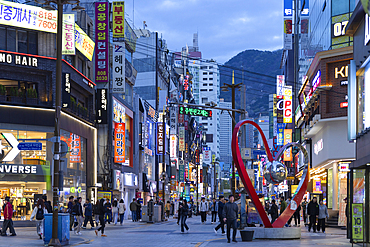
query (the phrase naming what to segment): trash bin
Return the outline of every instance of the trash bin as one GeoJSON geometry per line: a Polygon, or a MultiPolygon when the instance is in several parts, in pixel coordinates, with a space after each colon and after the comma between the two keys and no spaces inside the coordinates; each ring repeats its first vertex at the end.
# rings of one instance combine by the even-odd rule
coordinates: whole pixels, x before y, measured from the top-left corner
{"type": "Polygon", "coordinates": [[[240,230],[240,232],[241,238],[243,242],[246,241],[252,241],[253,239],[254,231],[252,230],[240,230]]]}
{"type": "MultiPolygon", "coordinates": [[[[69,229],[70,221],[70,215],[68,214],[59,213],[58,216],[58,237],[61,244],[62,245],[69,245],[70,233],[69,229]]],[[[44,215],[45,219],[44,220],[44,243],[47,244],[49,243],[52,237],[52,222],[53,214],[49,213],[44,215]]]]}

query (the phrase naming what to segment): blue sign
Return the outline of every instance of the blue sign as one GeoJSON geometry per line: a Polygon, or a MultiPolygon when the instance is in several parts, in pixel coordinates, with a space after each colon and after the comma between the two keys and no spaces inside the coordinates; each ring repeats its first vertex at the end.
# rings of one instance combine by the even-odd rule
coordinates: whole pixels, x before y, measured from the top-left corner
{"type": "Polygon", "coordinates": [[[293,8],[293,1],[291,0],[284,0],[284,17],[292,17],[293,11],[292,12],[293,8]]]}
{"type": "Polygon", "coordinates": [[[266,154],[265,150],[254,150],[252,151],[253,155],[265,155],[266,154]]]}
{"type": "Polygon", "coordinates": [[[42,143],[40,142],[22,142],[18,144],[18,149],[21,150],[42,150],[42,143]]]}

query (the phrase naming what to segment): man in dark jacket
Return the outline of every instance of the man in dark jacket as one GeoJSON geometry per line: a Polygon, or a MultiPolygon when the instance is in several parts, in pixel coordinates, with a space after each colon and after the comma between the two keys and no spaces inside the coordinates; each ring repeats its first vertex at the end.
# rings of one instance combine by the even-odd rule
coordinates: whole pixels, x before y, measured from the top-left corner
{"type": "Polygon", "coordinates": [[[43,195],[42,198],[44,202],[45,208],[47,209],[48,213],[53,213],[52,210],[51,202],[49,201],[47,201],[47,196],[45,195],[43,195]]]}
{"type": "Polygon", "coordinates": [[[93,212],[92,204],[91,204],[89,199],[86,199],[86,201],[84,205],[85,211],[85,217],[84,224],[82,228],[85,229],[86,229],[86,226],[89,220],[91,227],[92,230],[94,227],[94,223],[92,217],[92,210],[93,212]]]}
{"type": "Polygon", "coordinates": [[[104,204],[105,210],[105,214],[104,218],[106,222],[108,222],[109,225],[112,219],[112,215],[111,211],[112,207],[109,199],[106,199],[106,203],[104,204]]]}
{"type": "Polygon", "coordinates": [[[133,222],[137,221],[137,206],[138,206],[136,202],[136,200],[134,197],[133,200],[130,204],[130,210],[132,214],[132,220],[133,222]]]}
{"type": "Polygon", "coordinates": [[[222,235],[225,235],[224,225],[225,223],[223,219],[223,216],[222,216],[225,203],[224,198],[224,196],[220,196],[219,198],[218,207],[218,215],[220,223],[219,223],[214,230],[217,235],[218,228],[219,230],[221,227],[222,233],[222,235]]]}
{"type": "Polygon", "coordinates": [[[313,228],[313,232],[316,232],[316,218],[319,214],[319,206],[317,202],[317,198],[315,197],[313,197],[313,198],[309,203],[307,207],[307,213],[309,216],[309,222],[308,231],[312,230],[311,229],[311,227],[313,228]]]}
{"type": "Polygon", "coordinates": [[[73,214],[75,218],[76,216],[77,224],[74,229],[75,234],[77,235],[81,235],[81,228],[83,221],[83,214],[81,202],[82,202],[82,198],[80,197],[79,196],[75,202],[75,205],[73,207],[72,214],[73,214]]]}
{"type": "Polygon", "coordinates": [[[237,225],[238,207],[236,203],[234,203],[234,197],[233,195],[229,195],[229,202],[225,204],[222,217],[225,222],[226,222],[227,226],[227,235],[228,243],[230,243],[230,231],[232,227],[233,229],[233,237],[232,241],[235,242],[236,242],[237,225]]]}
{"type": "Polygon", "coordinates": [[[70,231],[72,231],[72,227],[74,223],[74,216],[72,215],[73,205],[73,201],[74,197],[72,196],[70,196],[69,199],[67,212],[70,214],[70,231]]]}
{"type": "Polygon", "coordinates": [[[276,201],[274,199],[270,202],[272,203],[271,206],[270,210],[269,211],[270,214],[272,219],[271,222],[271,223],[275,223],[274,222],[278,217],[278,208],[276,204],[276,201]]]}

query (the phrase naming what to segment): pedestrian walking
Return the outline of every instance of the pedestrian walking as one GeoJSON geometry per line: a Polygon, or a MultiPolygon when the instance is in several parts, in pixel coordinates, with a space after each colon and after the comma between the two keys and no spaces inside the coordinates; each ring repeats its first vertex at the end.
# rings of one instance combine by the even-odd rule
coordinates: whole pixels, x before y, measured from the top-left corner
{"type": "Polygon", "coordinates": [[[171,206],[170,201],[167,201],[166,205],[165,206],[166,217],[169,218],[170,214],[171,206]]]}
{"type": "Polygon", "coordinates": [[[117,225],[118,217],[118,202],[116,198],[115,198],[112,204],[112,209],[113,219],[114,225],[117,225]]]}
{"type": "MultiPolygon", "coordinates": [[[[289,207],[292,201],[292,197],[290,196],[289,196],[286,202],[287,203],[287,207],[289,207]]],[[[291,216],[288,221],[286,225],[287,227],[291,227],[291,222],[293,218],[293,216],[291,216]]]]}
{"type": "Polygon", "coordinates": [[[112,220],[112,206],[109,199],[107,198],[105,203],[104,205],[106,209],[105,211],[105,215],[104,218],[106,222],[108,222],[109,225],[112,220]]]}
{"type": "Polygon", "coordinates": [[[287,207],[287,202],[285,201],[283,196],[281,197],[280,198],[280,216],[282,214],[287,207]]]}
{"type": "Polygon", "coordinates": [[[47,200],[47,196],[46,195],[42,195],[42,198],[44,202],[44,204],[48,212],[48,213],[52,213],[53,212],[51,204],[51,202],[47,200]]]}
{"type": "Polygon", "coordinates": [[[323,200],[320,200],[319,211],[318,218],[318,222],[317,229],[319,232],[321,227],[323,233],[325,233],[325,220],[329,218],[328,210],[326,206],[326,205],[323,204],[323,200]]]}
{"type": "Polygon", "coordinates": [[[218,205],[215,198],[214,198],[210,207],[211,213],[212,214],[211,217],[211,224],[212,224],[216,223],[217,217],[218,205]]]}
{"type": "Polygon", "coordinates": [[[74,204],[74,197],[72,196],[70,196],[69,199],[67,211],[70,215],[70,231],[72,231],[72,227],[74,223],[74,217],[72,213],[72,211],[74,204]]]}
{"type": "Polygon", "coordinates": [[[85,212],[85,216],[84,223],[82,228],[85,229],[86,229],[86,226],[88,222],[90,222],[91,228],[92,229],[94,228],[94,224],[92,216],[93,215],[93,211],[92,204],[91,204],[89,199],[87,198],[84,205],[85,212]]]}
{"type": "Polygon", "coordinates": [[[120,225],[123,225],[124,216],[125,210],[126,212],[126,207],[122,198],[119,202],[118,206],[120,219],[120,225]]]}
{"type": "Polygon", "coordinates": [[[308,199],[304,198],[301,204],[302,211],[303,217],[303,221],[305,226],[307,223],[307,200],[308,199]]]}
{"type": "MultiPolygon", "coordinates": [[[[138,198],[136,201],[137,205],[136,214],[136,221],[139,221],[141,218],[141,204],[138,198]]],[[[162,206],[162,210],[164,209],[162,206]]]]}
{"type": "Polygon", "coordinates": [[[93,206],[93,213],[96,226],[98,227],[99,221],[99,213],[98,209],[100,201],[99,199],[93,206]]]}
{"type": "Polygon", "coordinates": [[[42,199],[38,199],[36,206],[33,211],[30,218],[30,221],[36,220],[36,230],[38,235],[40,239],[42,239],[44,234],[43,232],[44,216],[44,215],[48,213],[48,212],[42,199]]]}
{"type": "Polygon", "coordinates": [[[75,202],[75,205],[73,206],[72,213],[73,214],[75,218],[75,222],[74,233],[77,235],[82,235],[81,233],[81,229],[83,221],[83,214],[81,202],[82,202],[82,198],[80,197],[79,196],[75,202]]]}
{"type": "Polygon", "coordinates": [[[271,215],[271,223],[275,223],[274,222],[278,217],[278,208],[276,204],[276,200],[275,202],[274,198],[271,202],[271,206],[269,210],[269,214],[271,215]]]}
{"type": "Polygon", "coordinates": [[[181,217],[181,214],[180,209],[183,203],[183,198],[180,198],[178,205],[177,212],[178,216],[177,223],[179,225],[181,217]]]}
{"type": "Polygon", "coordinates": [[[202,201],[200,202],[199,209],[201,216],[201,220],[202,224],[205,224],[207,219],[207,213],[209,210],[208,204],[205,200],[205,198],[202,198],[202,201]]]}
{"type": "Polygon", "coordinates": [[[16,236],[15,230],[14,230],[12,218],[13,214],[13,207],[11,203],[10,202],[10,198],[8,197],[5,198],[5,203],[3,206],[3,214],[4,218],[3,225],[1,233],[1,236],[7,236],[7,230],[9,227],[10,234],[11,232],[10,236],[16,236]]]}
{"type": "Polygon", "coordinates": [[[308,229],[309,233],[312,227],[313,228],[313,232],[316,232],[316,218],[319,214],[319,206],[317,202],[317,198],[316,197],[312,197],[314,198],[308,203],[307,209],[307,213],[309,216],[309,224],[308,229]]]}
{"type": "Polygon", "coordinates": [[[300,226],[300,217],[301,205],[298,205],[298,206],[296,210],[293,215],[295,222],[295,226],[300,226]]]}
{"type": "Polygon", "coordinates": [[[101,226],[96,230],[95,231],[96,236],[98,236],[98,232],[101,231],[101,235],[102,237],[106,237],[108,236],[104,234],[105,224],[106,208],[104,204],[105,200],[103,199],[101,199],[98,206],[99,221],[101,226]]]}
{"type": "Polygon", "coordinates": [[[173,216],[174,214],[174,202],[172,201],[169,203],[171,204],[170,215],[173,216]]]}
{"type": "Polygon", "coordinates": [[[184,228],[186,229],[187,233],[189,232],[189,228],[187,224],[186,225],[186,220],[188,216],[189,207],[187,203],[187,200],[184,200],[182,204],[179,209],[179,214],[181,218],[181,233],[184,233],[184,228]]]}
{"type": "Polygon", "coordinates": [[[218,228],[219,230],[221,227],[222,233],[222,235],[225,235],[225,231],[224,226],[225,223],[223,219],[223,211],[225,203],[224,196],[220,196],[219,198],[218,205],[218,211],[219,223],[214,230],[217,235],[218,228]]]}
{"type": "Polygon", "coordinates": [[[133,222],[137,221],[136,219],[137,209],[137,205],[136,200],[134,197],[133,200],[130,204],[130,210],[132,214],[132,220],[133,222]]]}
{"type": "Polygon", "coordinates": [[[232,241],[234,242],[238,242],[236,241],[237,225],[238,207],[237,205],[234,201],[234,197],[233,195],[229,195],[229,202],[225,204],[223,211],[223,218],[226,223],[227,227],[227,239],[229,244],[230,242],[230,231],[232,227],[233,229],[233,234],[232,241]]]}

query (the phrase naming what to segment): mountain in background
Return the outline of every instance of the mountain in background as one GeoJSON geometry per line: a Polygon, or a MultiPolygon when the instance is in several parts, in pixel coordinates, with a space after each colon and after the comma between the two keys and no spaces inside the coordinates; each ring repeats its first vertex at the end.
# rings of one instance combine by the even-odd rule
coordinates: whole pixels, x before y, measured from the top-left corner
{"type": "MultiPolygon", "coordinates": [[[[269,94],[273,94],[276,93],[276,75],[281,74],[280,65],[282,53],[282,50],[270,51],[250,50],[246,50],[241,52],[229,60],[222,66],[220,66],[220,84],[222,87],[225,83],[232,84],[232,71],[234,71],[235,84],[242,83],[246,84],[246,110],[248,111],[249,117],[257,117],[261,114],[264,115],[268,115],[269,109],[269,94]]],[[[231,90],[228,92],[223,92],[221,89],[220,98],[225,98],[225,102],[231,102],[231,90]]],[[[236,93],[236,108],[241,110],[241,92],[237,90],[236,93]]]]}

